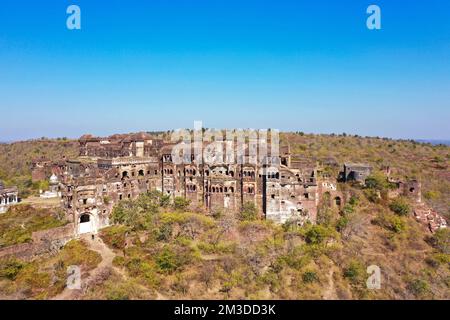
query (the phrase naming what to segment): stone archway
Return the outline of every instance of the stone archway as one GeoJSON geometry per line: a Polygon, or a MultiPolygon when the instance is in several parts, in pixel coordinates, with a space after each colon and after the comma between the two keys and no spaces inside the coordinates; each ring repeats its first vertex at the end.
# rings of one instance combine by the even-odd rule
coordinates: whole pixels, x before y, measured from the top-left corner
{"type": "Polygon", "coordinates": [[[78,230],[79,234],[89,233],[94,231],[93,225],[94,226],[91,215],[88,213],[84,213],[80,215],[79,220],[78,230]]]}

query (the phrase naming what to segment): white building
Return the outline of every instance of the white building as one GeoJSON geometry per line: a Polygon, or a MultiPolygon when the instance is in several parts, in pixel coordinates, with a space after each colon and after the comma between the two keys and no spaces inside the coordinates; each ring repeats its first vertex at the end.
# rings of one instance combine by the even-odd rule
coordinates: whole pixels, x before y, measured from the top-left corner
{"type": "Polygon", "coordinates": [[[17,187],[15,187],[5,188],[3,183],[4,182],[0,181],[0,213],[5,213],[10,205],[18,203],[18,191],[17,187]]]}
{"type": "Polygon", "coordinates": [[[49,180],[50,190],[44,192],[40,194],[40,197],[43,198],[52,198],[61,197],[61,193],[59,191],[59,186],[58,188],[59,182],[59,181],[56,175],[54,174],[53,173],[49,180]]]}

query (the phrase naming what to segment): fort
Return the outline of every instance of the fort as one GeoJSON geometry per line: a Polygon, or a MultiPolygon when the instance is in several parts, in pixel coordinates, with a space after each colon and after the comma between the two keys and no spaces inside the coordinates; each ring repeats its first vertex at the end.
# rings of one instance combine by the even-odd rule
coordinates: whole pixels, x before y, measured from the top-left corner
{"type": "MultiPolygon", "coordinates": [[[[287,222],[303,225],[307,222],[315,224],[320,204],[342,209],[352,195],[338,186],[339,182],[349,182],[363,187],[366,179],[372,173],[373,167],[363,163],[345,163],[341,172],[336,177],[339,165],[335,158],[311,159],[292,153],[289,144],[285,143],[273,152],[272,141],[259,141],[253,151],[251,142],[239,151],[240,146],[230,140],[210,142],[201,141],[203,151],[200,155],[188,152],[180,163],[180,141],[169,142],[147,133],[132,134],[118,134],[107,137],[82,136],[79,140],[79,155],[74,158],[49,159],[41,158],[32,161],[32,180],[37,181],[48,180],[50,190],[41,193],[41,198],[58,198],[69,222],[66,226],[42,231],[34,232],[30,243],[14,245],[0,249],[0,257],[13,255],[28,259],[56,250],[69,240],[86,233],[96,233],[101,229],[110,225],[110,216],[115,205],[122,200],[135,199],[141,194],[151,191],[159,191],[174,201],[176,197],[182,197],[189,200],[190,209],[207,214],[222,213],[232,215],[237,214],[246,204],[251,203],[256,207],[261,218],[271,220],[279,224],[287,222]],[[271,151],[257,161],[254,154],[261,155],[261,145],[271,151]]],[[[447,222],[442,216],[421,201],[421,183],[417,180],[401,181],[390,177],[391,168],[385,167],[386,178],[392,187],[389,191],[388,198],[407,197],[413,205],[412,215],[432,232],[447,226],[447,222]]],[[[0,181],[0,213],[6,212],[9,206],[16,204],[19,200],[17,187],[5,187],[0,181]]]]}
{"type": "MultiPolygon", "coordinates": [[[[109,224],[109,217],[114,205],[122,199],[133,199],[148,191],[157,190],[171,197],[185,197],[193,208],[201,208],[209,214],[218,211],[235,212],[241,209],[245,203],[250,202],[256,206],[263,217],[281,223],[294,218],[300,223],[307,221],[315,222],[319,198],[317,180],[317,170],[314,163],[294,161],[288,145],[281,147],[278,156],[261,164],[254,161],[248,147],[244,151],[243,158],[238,162],[224,160],[212,162],[202,161],[193,156],[188,163],[176,163],[173,158],[174,143],[155,138],[146,133],[115,135],[103,138],[84,135],[79,140],[79,157],[75,159],[66,159],[57,161],[37,160],[33,162],[33,178],[51,174],[57,177],[60,186],[54,192],[60,192],[65,210],[72,217],[77,234],[96,232],[109,224]]],[[[229,142],[218,143],[219,147],[229,148],[229,142]]],[[[203,142],[203,147],[206,151],[211,144],[203,142]]]]}
{"type": "MultiPolygon", "coordinates": [[[[240,154],[233,140],[210,142],[201,141],[202,149],[211,153],[211,148],[216,161],[206,161],[203,152],[201,155],[188,153],[189,157],[188,161],[182,162],[175,158],[178,145],[143,132],[133,134],[118,134],[107,137],[82,136],[79,140],[79,156],[74,159],[61,159],[57,160],[39,159],[33,162],[32,177],[39,178],[52,176],[53,185],[52,192],[61,196],[62,205],[74,226],[74,234],[95,233],[102,228],[110,225],[110,215],[115,204],[124,199],[135,199],[141,194],[150,191],[157,190],[173,199],[178,196],[188,199],[192,209],[200,210],[208,214],[219,212],[233,214],[241,210],[246,203],[254,204],[262,218],[268,219],[281,224],[291,220],[300,225],[306,222],[316,223],[319,202],[325,198],[331,205],[342,207],[349,196],[336,188],[338,180],[321,172],[322,163],[291,153],[289,144],[281,145],[276,152],[272,151],[257,162],[252,156],[260,154],[261,144],[247,145],[240,154]]],[[[366,164],[346,164],[341,175],[343,182],[352,181],[364,184],[365,179],[371,174],[373,168],[366,164]]],[[[416,181],[398,182],[396,190],[392,192],[391,197],[402,195],[415,198],[420,204],[420,183],[416,181]]],[[[337,166],[335,159],[326,159],[322,162],[337,166]]],[[[271,142],[263,141],[264,148],[271,149],[271,142]]]]}

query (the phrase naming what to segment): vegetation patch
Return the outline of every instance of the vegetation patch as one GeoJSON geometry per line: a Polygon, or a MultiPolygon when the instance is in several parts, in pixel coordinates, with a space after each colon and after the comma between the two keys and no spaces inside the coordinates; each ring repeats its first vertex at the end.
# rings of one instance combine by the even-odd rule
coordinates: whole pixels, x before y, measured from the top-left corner
{"type": "Polygon", "coordinates": [[[32,232],[54,228],[62,226],[68,223],[61,210],[38,208],[33,207],[29,205],[17,205],[9,208],[9,210],[5,213],[0,215],[0,247],[8,246],[21,243],[32,242],[32,232]]]}

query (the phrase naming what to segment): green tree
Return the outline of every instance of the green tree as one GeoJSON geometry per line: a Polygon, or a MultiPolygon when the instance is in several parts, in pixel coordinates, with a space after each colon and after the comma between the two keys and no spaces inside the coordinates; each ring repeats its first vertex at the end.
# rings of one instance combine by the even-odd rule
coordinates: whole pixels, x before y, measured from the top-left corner
{"type": "Polygon", "coordinates": [[[245,221],[249,221],[256,220],[258,216],[258,213],[256,205],[252,202],[246,202],[240,212],[239,219],[245,221]]]}
{"type": "Polygon", "coordinates": [[[24,268],[25,264],[17,259],[13,258],[14,259],[9,259],[1,261],[0,264],[0,278],[6,278],[10,280],[14,280],[22,269],[24,268]]]}
{"type": "Polygon", "coordinates": [[[448,228],[445,228],[437,230],[431,239],[432,245],[441,252],[445,254],[450,254],[450,229],[448,228]]]}
{"type": "Polygon", "coordinates": [[[334,233],[333,230],[327,227],[320,225],[311,225],[305,234],[305,241],[309,244],[321,244],[322,242],[328,238],[330,238],[334,237],[334,233]]]}
{"type": "Polygon", "coordinates": [[[190,203],[190,200],[183,197],[175,197],[174,200],[173,206],[175,210],[180,211],[186,211],[190,203]]]}
{"type": "Polygon", "coordinates": [[[313,271],[306,271],[302,276],[302,281],[305,283],[309,283],[316,282],[318,281],[318,277],[316,273],[313,271]]]}
{"type": "Polygon", "coordinates": [[[164,246],[164,248],[156,255],[155,261],[160,271],[164,273],[172,273],[191,261],[191,256],[189,250],[191,249],[183,249],[168,246],[164,246]]]}
{"type": "Polygon", "coordinates": [[[408,215],[411,209],[410,210],[410,206],[408,202],[405,198],[400,197],[395,199],[389,204],[389,207],[392,211],[398,215],[403,216],[404,216],[408,215]]]}
{"type": "Polygon", "coordinates": [[[382,191],[386,190],[390,188],[390,184],[387,180],[386,176],[381,172],[377,171],[372,174],[366,178],[365,183],[365,187],[369,189],[373,189],[375,190],[382,191]]]}
{"type": "Polygon", "coordinates": [[[361,282],[365,274],[365,272],[364,267],[362,263],[356,260],[352,260],[344,270],[343,274],[345,278],[349,279],[352,283],[356,283],[361,282]]]}
{"type": "Polygon", "coordinates": [[[421,279],[416,279],[414,280],[409,282],[409,283],[407,287],[410,292],[417,296],[422,296],[428,292],[429,290],[429,284],[425,281],[421,279]]]}

